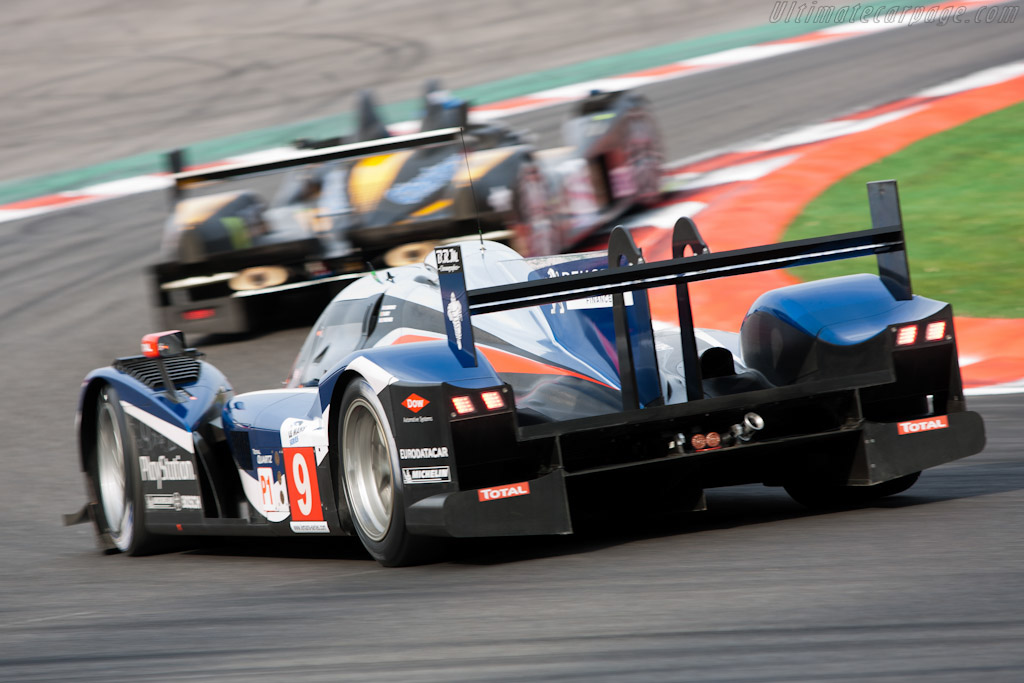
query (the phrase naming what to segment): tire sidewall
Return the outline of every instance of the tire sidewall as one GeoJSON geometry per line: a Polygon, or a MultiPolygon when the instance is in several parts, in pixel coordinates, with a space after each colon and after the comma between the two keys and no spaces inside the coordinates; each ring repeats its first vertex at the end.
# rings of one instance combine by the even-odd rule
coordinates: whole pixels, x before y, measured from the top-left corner
{"type": "Polygon", "coordinates": [[[119,394],[112,385],[104,385],[97,391],[96,400],[95,424],[89,467],[89,473],[97,502],[95,520],[98,533],[112,548],[130,555],[141,554],[145,533],[135,445],[128,428],[125,414],[120,404],[119,394]],[[114,427],[118,430],[123,450],[125,486],[124,493],[124,510],[119,531],[115,532],[107,519],[103,503],[103,491],[99,475],[100,457],[98,441],[100,416],[105,404],[110,406],[114,419],[114,427]]]}
{"type": "Polygon", "coordinates": [[[370,555],[382,565],[393,566],[406,563],[414,541],[406,529],[403,488],[396,444],[387,414],[382,403],[366,380],[358,378],[349,383],[343,394],[336,432],[337,451],[339,455],[338,492],[345,502],[349,523],[370,555]],[[388,529],[381,540],[373,540],[362,528],[357,517],[353,512],[355,505],[348,486],[344,447],[344,432],[350,407],[357,398],[363,400],[374,412],[387,443],[393,488],[392,518],[388,529]]]}

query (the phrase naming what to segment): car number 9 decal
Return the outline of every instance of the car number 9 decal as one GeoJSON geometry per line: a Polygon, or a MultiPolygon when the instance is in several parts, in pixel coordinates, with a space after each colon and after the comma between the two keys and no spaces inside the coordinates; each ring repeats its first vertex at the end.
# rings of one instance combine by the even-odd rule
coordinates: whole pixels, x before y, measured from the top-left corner
{"type": "Polygon", "coordinates": [[[292,518],[292,529],[297,532],[320,531],[327,531],[323,516],[316,471],[314,447],[306,447],[284,448],[284,457],[287,474],[288,492],[292,518]],[[319,525],[296,525],[295,522],[319,522],[319,525]]]}

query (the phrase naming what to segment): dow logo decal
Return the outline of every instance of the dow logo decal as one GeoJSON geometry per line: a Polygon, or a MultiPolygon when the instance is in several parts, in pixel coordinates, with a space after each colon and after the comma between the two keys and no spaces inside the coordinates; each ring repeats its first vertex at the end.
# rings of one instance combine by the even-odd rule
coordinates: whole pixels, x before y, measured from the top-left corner
{"type": "Polygon", "coordinates": [[[402,405],[412,412],[417,413],[430,403],[428,400],[414,393],[408,396],[402,403],[402,405]]]}

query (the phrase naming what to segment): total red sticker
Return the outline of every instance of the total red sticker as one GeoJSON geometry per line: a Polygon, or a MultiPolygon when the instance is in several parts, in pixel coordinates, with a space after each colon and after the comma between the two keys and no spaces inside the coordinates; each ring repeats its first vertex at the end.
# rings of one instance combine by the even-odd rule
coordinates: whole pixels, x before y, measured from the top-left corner
{"type": "Polygon", "coordinates": [[[940,429],[944,429],[949,427],[947,416],[937,416],[937,417],[901,422],[897,424],[898,434],[903,435],[918,433],[940,429]]]}
{"type": "Polygon", "coordinates": [[[480,502],[526,495],[530,493],[529,481],[519,483],[481,489],[478,490],[478,498],[480,502]]]}
{"type": "Polygon", "coordinates": [[[402,405],[412,412],[417,413],[429,404],[428,400],[414,393],[408,396],[402,403],[402,405]]]}

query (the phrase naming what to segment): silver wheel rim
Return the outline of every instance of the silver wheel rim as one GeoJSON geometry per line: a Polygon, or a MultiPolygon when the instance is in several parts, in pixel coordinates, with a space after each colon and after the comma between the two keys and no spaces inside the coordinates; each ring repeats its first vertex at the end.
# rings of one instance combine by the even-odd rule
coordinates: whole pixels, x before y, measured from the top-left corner
{"type": "Polygon", "coordinates": [[[394,505],[394,485],[389,446],[381,425],[372,406],[362,398],[356,398],[349,407],[345,416],[343,431],[343,453],[345,481],[352,509],[351,513],[363,533],[372,541],[381,541],[386,535],[392,522],[394,505]]]}
{"type": "Polygon", "coordinates": [[[124,450],[116,414],[112,406],[104,400],[98,415],[97,437],[98,473],[102,506],[110,534],[115,537],[119,536],[123,531],[126,508],[126,487],[124,450]]]}

